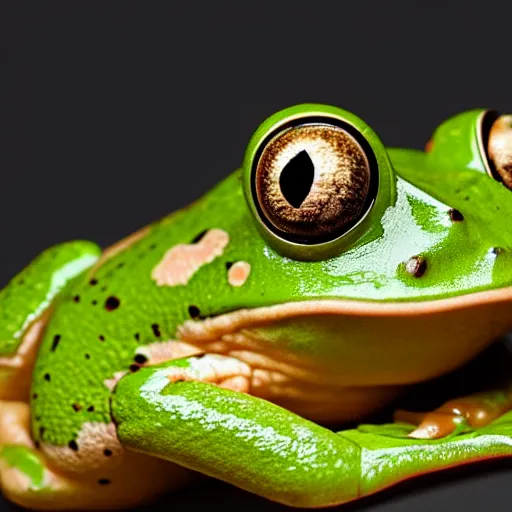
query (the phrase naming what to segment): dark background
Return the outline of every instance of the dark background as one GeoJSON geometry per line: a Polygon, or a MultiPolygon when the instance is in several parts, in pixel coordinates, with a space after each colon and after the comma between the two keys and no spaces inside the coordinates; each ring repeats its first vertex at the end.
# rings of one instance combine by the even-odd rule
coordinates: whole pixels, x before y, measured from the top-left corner
{"type": "MultiPolygon", "coordinates": [[[[0,11],[2,63],[0,77],[1,168],[0,173],[0,286],[46,246],[69,239],[86,238],[106,246],[141,226],[192,201],[240,164],[245,145],[255,127],[275,110],[300,102],[326,102],[351,110],[369,123],[387,144],[422,148],[434,127],[446,117],[464,109],[486,106],[511,113],[510,28],[512,20],[507,2],[440,2],[437,8],[432,2],[266,1],[215,2],[11,2],[0,11]]],[[[512,465],[505,462],[464,469],[421,479],[341,510],[381,511],[424,510],[509,510],[512,465]]],[[[159,501],[157,509],[224,507],[224,511],[284,509],[218,482],[209,482],[159,501]]],[[[16,508],[0,501],[1,511],[16,508]]]]}

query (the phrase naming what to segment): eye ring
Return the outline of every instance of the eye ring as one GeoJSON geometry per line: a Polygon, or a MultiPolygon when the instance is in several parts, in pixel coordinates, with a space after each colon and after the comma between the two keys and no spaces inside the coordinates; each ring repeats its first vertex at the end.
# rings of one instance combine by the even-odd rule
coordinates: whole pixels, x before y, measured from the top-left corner
{"type": "Polygon", "coordinates": [[[382,143],[373,130],[354,114],[335,107],[315,104],[292,106],[271,116],[256,131],[249,142],[244,159],[244,188],[247,201],[259,231],[273,249],[293,259],[309,260],[328,259],[347,249],[373,228],[379,229],[380,223],[375,222],[396,199],[396,179],[387,153],[382,143]],[[292,181],[298,177],[299,184],[292,181]]]}

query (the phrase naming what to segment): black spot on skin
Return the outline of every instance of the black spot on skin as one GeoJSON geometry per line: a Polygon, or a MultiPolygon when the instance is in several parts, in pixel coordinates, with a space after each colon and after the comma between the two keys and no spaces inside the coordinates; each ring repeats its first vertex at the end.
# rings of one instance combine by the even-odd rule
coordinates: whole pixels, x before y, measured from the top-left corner
{"type": "Polygon", "coordinates": [[[117,264],[117,268],[119,269],[123,268],[125,264],[124,262],[121,262],[117,264]]]}
{"type": "Polygon", "coordinates": [[[467,201],[471,198],[468,196],[467,196],[463,198],[465,199],[463,200],[467,201]]]}
{"type": "Polygon", "coordinates": [[[34,400],[38,398],[38,394],[36,393],[35,392],[32,396],[32,397],[34,400]]]}
{"type": "Polygon", "coordinates": [[[91,300],[91,304],[94,306],[97,305],[97,300],[93,300],[92,302],[91,300]]]}
{"type": "Polygon", "coordinates": [[[200,311],[198,307],[194,305],[190,305],[188,309],[188,312],[191,318],[198,318],[200,315],[200,311]]]}
{"type": "Polygon", "coordinates": [[[493,247],[490,251],[492,254],[497,255],[502,254],[505,250],[501,247],[493,247]]]}
{"type": "Polygon", "coordinates": [[[46,430],[46,428],[41,426],[39,429],[39,435],[40,439],[42,439],[46,430]]]}
{"type": "Polygon", "coordinates": [[[106,299],[105,305],[105,309],[108,311],[112,311],[118,308],[120,304],[120,300],[116,297],[112,296],[106,299]]]}
{"type": "Polygon", "coordinates": [[[54,336],[52,344],[51,350],[53,353],[56,349],[60,341],[61,338],[62,337],[58,334],[54,336]]]}
{"type": "Polygon", "coordinates": [[[197,243],[204,237],[208,230],[203,230],[197,235],[193,238],[191,243],[197,243]]]}
{"type": "Polygon", "coordinates": [[[103,292],[107,290],[107,286],[102,286],[100,290],[101,291],[103,292]]]}
{"type": "Polygon", "coordinates": [[[34,444],[37,450],[38,449],[39,451],[40,447],[40,441],[38,440],[37,439],[34,443],[34,444]]]}
{"type": "Polygon", "coordinates": [[[139,333],[135,333],[135,334],[134,336],[137,341],[141,340],[140,339],[140,335],[139,333]]]}
{"type": "Polygon", "coordinates": [[[100,341],[103,341],[101,342],[105,341],[105,337],[103,335],[99,335],[98,337],[100,341]]]}
{"type": "Polygon", "coordinates": [[[460,211],[452,208],[452,209],[449,210],[450,219],[454,222],[460,222],[464,220],[464,217],[460,211]]]}
{"type": "Polygon", "coordinates": [[[89,283],[91,286],[95,286],[98,282],[98,280],[93,278],[93,279],[90,280],[89,283]]]}
{"type": "Polygon", "coordinates": [[[413,276],[419,278],[423,276],[427,268],[427,263],[426,259],[422,256],[412,256],[407,262],[405,266],[407,272],[413,276]]]}
{"type": "Polygon", "coordinates": [[[99,479],[98,482],[99,485],[108,485],[112,482],[108,479],[106,479],[102,478],[104,479],[99,479]]]}
{"type": "Polygon", "coordinates": [[[85,359],[89,360],[91,358],[90,354],[86,353],[85,355],[85,359]]]}
{"type": "Polygon", "coordinates": [[[157,244],[156,243],[152,243],[149,247],[150,250],[154,250],[157,246],[157,244]]]}
{"type": "Polygon", "coordinates": [[[161,336],[161,333],[160,328],[158,324],[155,323],[151,325],[152,329],[152,330],[156,338],[161,336]]]}
{"type": "Polygon", "coordinates": [[[94,406],[91,406],[87,408],[87,411],[90,412],[94,412],[95,409],[94,406]]]}
{"type": "Polygon", "coordinates": [[[20,279],[18,282],[19,285],[22,285],[26,282],[22,279],[20,279]]]}
{"type": "Polygon", "coordinates": [[[140,366],[137,364],[131,364],[129,368],[131,372],[138,372],[136,371],[140,370],[140,366]]]}
{"type": "Polygon", "coordinates": [[[229,261],[225,263],[225,267],[227,271],[228,270],[233,266],[234,262],[230,261],[229,261]]]}
{"type": "Polygon", "coordinates": [[[113,452],[109,449],[105,449],[104,451],[104,455],[107,457],[108,457],[112,456],[113,452]]]}
{"type": "Polygon", "coordinates": [[[36,416],[35,419],[36,421],[40,421],[41,420],[41,416],[39,415],[40,416],[36,416]]]}
{"type": "Polygon", "coordinates": [[[48,373],[47,372],[44,376],[44,379],[49,382],[50,382],[51,378],[50,374],[48,373]]]}
{"type": "Polygon", "coordinates": [[[75,295],[73,298],[73,300],[75,303],[79,303],[80,301],[80,297],[79,295],[75,295]]]}
{"type": "Polygon", "coordinates": [[[76,404],[76,403],[72,405],[72,407],[75,412],[79,412],[82,408],[82,406],[78,404],[76,404]]]}
{"type": "Polygon", "coordinates": [[[147,360],[148,360],[146,356],[142,354],[139,354],[135,355],[134,361],[139,364],[143,364],[147,362],[147,360]]]}
{"type": "Polygon", "coordinates": [[[74,451],[78,451],[79,448],[75,440],[72,440],[68,443],[68,447],[72,450],[74,451]]]}

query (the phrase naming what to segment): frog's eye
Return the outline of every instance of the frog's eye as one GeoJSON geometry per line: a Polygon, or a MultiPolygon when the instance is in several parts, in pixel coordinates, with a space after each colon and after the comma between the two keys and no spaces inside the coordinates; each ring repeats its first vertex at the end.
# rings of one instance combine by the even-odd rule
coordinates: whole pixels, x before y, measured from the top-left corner
{"type": "Polygon", "coordinates": [[[368,209],[373,199],[372,182],[372,159],[368,146],[347,128],[324,122],[303,122],[298,125],[286,128],[273,135],[262,148],[254,169],[253,184],[257,201],[262,217],[269,227],[285,239],[307,244],[317,243],[337,238],[356,224],[368,209]]]}
{"type": "Polygon", "coordinates": [[[244,187],[248,204],[261,234],[272,247],[283,255],[296,259],[309,260],[326,259],[338,255],[352,246],[363,236],[371,231],[377,233],[384,210],[394,202],[396,189],[394,174],[386,150],[378,137],[366,123],[350,112],[326,105],[306,104],[287,108],[273,115],[262,123],[249,142],[244,158],[244,187]]]}
{"type": "Polygon", "coordinates": [[[507,188],[512,189],[512,115],[501,115],[495,120],[490,129],[487,144],[487,152],[491,169],[491,174],[497,179],[503,183],[507,188]]]}
{"type": "Polygon", "coordinates": [[[308,122],[279,131],[263,147],[254,172],[254,187],[259,208],[266,223],[284,238],[303,243],[316,243],[336,238],[356,224],[368,209],[372,199],[371,189],[372,171],[367,147],[345,128],[331,124],[308,122]]]}

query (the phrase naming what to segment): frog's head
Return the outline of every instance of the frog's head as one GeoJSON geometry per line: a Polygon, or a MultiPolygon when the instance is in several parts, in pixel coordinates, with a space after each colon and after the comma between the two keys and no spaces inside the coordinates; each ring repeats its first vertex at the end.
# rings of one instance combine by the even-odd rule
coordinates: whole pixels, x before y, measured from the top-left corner
{"type": "MultiPolygon", "coordinates": [[[[272,116],[258,128],[248,144],[241,175],[232,177],[217,189],[216,196],[222,195],[223,225],[232,243],[231,261],[242,261],[247,265],[238,269],[243,279],[224,294],[221,286],[205,312],[216,317],[187,327],[184,332],[216,337],[243,330],[309,353],[322,353],[337,361],[350,351],[351,359],[374,359],[375,381],[392,382],[429,377],[474,355],[489,339],[512,327],[512,191],[506,187],[511,185],[512,151],[512,118],[489,111],[470,111],[449,119],[435,131],[427,152],[386,148],[376,133],[361,119],[347,111],[329,106],[312,104],[290,107],[272,116]],[[400,373],[393,364],[382,369],[382,350],[370,351],[373,344],[385,345],[395,359],[403,359],[400,373]],[[429,351],[431,364],[425,363],[429,351]],[[238,177],[244,185],[241,193],[238,177]]],[[[357,381],[350,366],[343,369],[357,381]]]]}
{"type": "MultiPolygon", "coordinates": [[[[244,183],[246,200],[262,236],[273,249],[292,259],[312,261],[326,260],[335,261],[343,268],[347,251],[366,245],[373,232],[382,233],[390,208],[394,208],[404,180],[419,192],[428,193],[439,212],[440,202],[449,207],[451,221],[462,222],[465,217],[480,217],[483,209],[487,219],[502,225],[506,219],[501,208],[491,209],[495,201],[510,203],[510,193],[494,181],[512,189],[512,117],[488,110],[473,110],[452,117],[438,127],[423,152],[385,147],[375,132],[362,120],[350,112],[324,105],[300,105],[278,112],[269,118],[256,130],[247,147],[244,162],[244,183]],[[448,186],[461,179],[470,181],[465,188],[448,186]],[[477,197],[471,197],[468,185],[478,187],[477,197]]],[[[424,218],[419,223],[426,231],[434,229],[436,218],[424,218]]],[[[429,202],[424,195],[422,203],[429,202]]]]}

